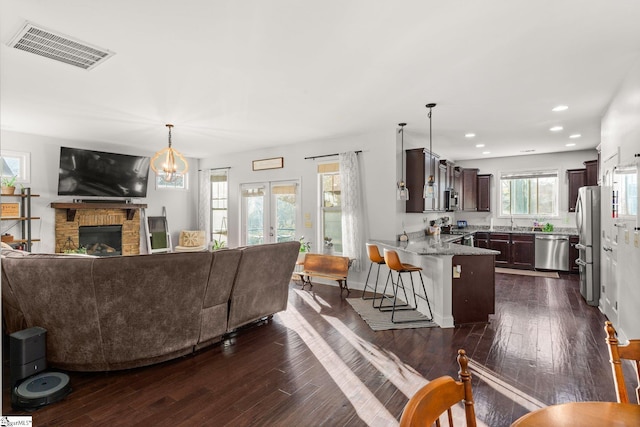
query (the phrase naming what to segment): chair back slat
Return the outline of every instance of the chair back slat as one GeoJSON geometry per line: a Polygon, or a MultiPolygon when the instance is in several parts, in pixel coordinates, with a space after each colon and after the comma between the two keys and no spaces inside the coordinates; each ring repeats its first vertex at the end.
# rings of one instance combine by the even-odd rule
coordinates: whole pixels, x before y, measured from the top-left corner
{"type": "Polygon", "coordinates": [[[622,362],[623,359],[631,360],[635,364],[636,380],[637,386],[635,390],[637,403],[640,404],[640,339],[633,339],[624,345],[620,345],[616,335],[615,329],[610,321],[606,321],[604,329],[607,335],[606,341],[608,346],[613,377],[616,390],[616,396],[619,403],[630,403],[625,383],[622,362]]]}
{"type": "Polygon", "coordinates": [[[471,375],[468,370],[468,359],[464,350],[460,348],[457,359],[460,369],[459,373],[460,381],[455,380],[449,376],[443,376],[433,380],[419,390],[409,401],[405,407],[400,420],[400,427],[408,427],[429,426],[434,424],[439,427],[440,423],[439,419],[446,411],[450,427],[453,426],[453,415],[450,409],[462,401],[465,405],[466,427],[476,427],[476,420],[471,385],[471,375]]]}

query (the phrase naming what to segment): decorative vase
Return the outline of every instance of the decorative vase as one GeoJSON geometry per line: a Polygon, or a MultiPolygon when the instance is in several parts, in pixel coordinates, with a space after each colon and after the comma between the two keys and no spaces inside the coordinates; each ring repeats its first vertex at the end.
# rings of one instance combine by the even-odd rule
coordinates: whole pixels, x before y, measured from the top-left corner
{"type": "Polygon", "coordinates": [[[15,191],[15,186],[2,186],[1,188],[1,192],[0,194],[5,195],[13,195],[15,191]]]}

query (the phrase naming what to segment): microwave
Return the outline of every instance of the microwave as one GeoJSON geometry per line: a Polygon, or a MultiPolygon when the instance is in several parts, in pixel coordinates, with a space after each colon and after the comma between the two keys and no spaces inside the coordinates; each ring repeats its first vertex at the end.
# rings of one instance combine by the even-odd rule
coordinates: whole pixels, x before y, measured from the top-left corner
{"type": "Polygon", "coordinates": [[[445,203],[445,210],[448,211],[454,211],[458,210],[459,204],[459,196],[458,192],[453,189],[448,189],[446,190],[445,191],[445,195],[444,199],[445,203]]]}

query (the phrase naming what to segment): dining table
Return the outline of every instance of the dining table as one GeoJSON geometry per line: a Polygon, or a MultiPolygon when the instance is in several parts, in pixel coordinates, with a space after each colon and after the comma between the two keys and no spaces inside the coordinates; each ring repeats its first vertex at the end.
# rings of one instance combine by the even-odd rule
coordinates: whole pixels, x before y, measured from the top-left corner
{"type": "Polygon", "coordinates": [[[571,402],[548,406],[534,411],[524,415],[511,424],[512,427],[552,426],[573,427],[587,427],[592,426],[623,427],[640,427],[640,405],[635,404],[611,402],[597,402],[571,402]]]}

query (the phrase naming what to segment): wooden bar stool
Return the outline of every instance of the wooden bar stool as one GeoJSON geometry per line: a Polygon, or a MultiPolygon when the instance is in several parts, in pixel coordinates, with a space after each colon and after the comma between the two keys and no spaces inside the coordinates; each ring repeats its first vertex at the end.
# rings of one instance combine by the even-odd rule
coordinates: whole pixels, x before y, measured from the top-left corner
{"type": "Polygon", "coordinates": [[[392,315],[391,319],[393,323],[406,323],[418,321],[432,321],[433,316],[421,272],[423,268],[408,264],[403,264],[400,260],[396,251],[384,249],[384,258],[385,262],[390,269],[382,296],[384,301],[389,278],[391,279],[393,294],[393,301],[391,306],[382,306],[382,300],[378,308],[382,311],[391,311],[392,315]],[[402,310],[417,310],[417,297],[426,301],[429,311],[429,317],[411,320],[395,321],[395,312],[402,310]],[[411,292],[413,295],[413,300],[416,306],[412,306],[407,295],[406,288],[402,276],[403,273],[408,273],[411,281],[411,292]],[[418,273],[423,291],[423,295],[416,294],[415,287],[412,273],[418,273]],[[398,304],[398,294],[400,289],[402,289],[405,299],[404,303],[398,304]],[[393,280],[393,271],[397,271],[397,281],[393,280]]]}
{"type": "Polygon", "coordinates": [[[385,261],[382,255],[380,255],[378,247],[374,244],[367,243],[366,245],[368,254],[370,261],[370,266],[366,280],[362,296],[362,300],[373,300],[374,305],[375,307],[375,301],[378,297],[376,296],[377,292],[378,282],[379,278],[380,266],[385,264],[385,261]],[[374,264],[377,265],[377,270],[375,282],[374,286],[369,285],[369,280],[372,268],[373,268],[374,264]],[[365,297],[366,288],[373,289],[373,297],[365,297]]]}

